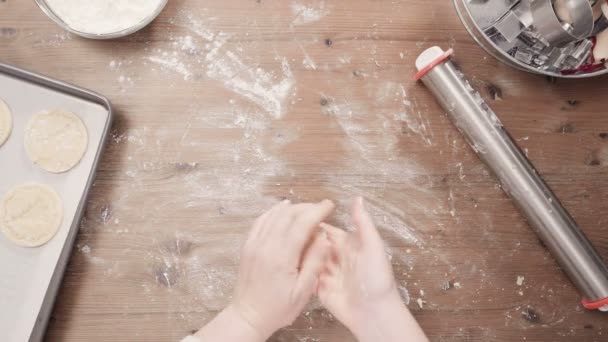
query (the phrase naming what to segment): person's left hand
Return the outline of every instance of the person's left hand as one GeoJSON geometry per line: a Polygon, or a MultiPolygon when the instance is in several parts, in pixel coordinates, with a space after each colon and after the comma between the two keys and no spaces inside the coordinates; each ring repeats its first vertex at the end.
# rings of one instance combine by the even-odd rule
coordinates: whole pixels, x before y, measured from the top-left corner
{"type": "Polygon", "coordinates": [[[316,291],[319,275],[329,253],[329,243],[318,227],[334,209],[334,205],[329,199],[315,204],[301,204],[293,205],[288,201],[282,201],[255,221],[241,256],[241,266],[234,300],[231,306],[263,339],[269,338],[276,330],[292,324],[316,291]]]}

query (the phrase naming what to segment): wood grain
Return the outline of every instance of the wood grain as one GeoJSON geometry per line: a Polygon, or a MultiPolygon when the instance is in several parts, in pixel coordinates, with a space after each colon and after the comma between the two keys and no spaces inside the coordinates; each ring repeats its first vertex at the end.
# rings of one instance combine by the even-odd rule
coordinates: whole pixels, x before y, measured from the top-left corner
{"type": "MultiPolygon", "coordinates": [[[[332,222],[348,225],[348,202],[355,195],[365,195],[390,248],[399,284],[409,292],[409,306],[433,341],[603,341],[608,331],[605,316],[583,310],[575,290],[491,176],[422,86],[412,81],[414,57],[425,48],[436,44],[456,49],[455,58],[595,244],[603,256],[608,258],[608,119],[604,97],[608,90],[605,77],[575,81],[553,80],[516,71],[487,56],[466,33],[448,0],[253,1],[173,0],[153,25],[130,37],[112,41],[90,41],[65,33],[44,16],[32,1],[0,1],[0,57],[2,61],[90,88],[111,98],[117,114],[115,122],[48,331],[48,341],[174,341],[197,329],[229,302],[238,262],[238,251],[252,219],[281,197],[306,202],[330,197],[341,205],[332,222]],[[269,84],[279,86],[281,80],[293,81],[277,112],[262,98],[248,97],[232,83],[260,72],[270,78],[269,84]],[[321,19],[298,25],[294,3],[323,8],[321,19]],[[243,65],[232,74],[213,75],[222,61],[234,66],[234,57],[243,65]],[[179,64],[162,67],[154,57],[179,64]],[[292,75],[283,75],[282,62],[287,64],[292,75]],[[517,276],[525,276],[523,286],[516,286],[517,276]],[[425,303],[421,309],[415,301],[420,297],[425,303]]],[[[312,304],[293,326],[278,333],[272,341],[353,341],[351,334],[317,304],[312,304]]]]}

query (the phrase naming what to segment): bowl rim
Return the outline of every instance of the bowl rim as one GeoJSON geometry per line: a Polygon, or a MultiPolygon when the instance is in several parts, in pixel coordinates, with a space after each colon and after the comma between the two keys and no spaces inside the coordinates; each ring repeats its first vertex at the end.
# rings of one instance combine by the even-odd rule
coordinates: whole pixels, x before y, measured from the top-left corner
{"type": "Polygon", "coordinates": [[[39,7],[49,18],[66,31],[88,39],[103,40],[114,39],[124,37],[134,33],[144,28],[157,18],[167,5],[169,0],[161,0],[159,6],[152,14],[133,26],[119,31],[109,33],[97,34],[76,30],[71,27],[52,10],[45,0],[34,0],[39,7]]]}

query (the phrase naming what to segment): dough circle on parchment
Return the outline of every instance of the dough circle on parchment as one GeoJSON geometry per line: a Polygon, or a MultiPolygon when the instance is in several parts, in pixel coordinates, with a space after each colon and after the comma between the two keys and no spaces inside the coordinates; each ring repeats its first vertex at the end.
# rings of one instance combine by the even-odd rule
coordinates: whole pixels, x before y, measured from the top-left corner
{"type": "Polygon", "coordinates": [[[4,101],[0,98],[0,147],[4,144],[10,135],[12,130],[12,115],[10,109],[4,101]]]}
{"type": "Polygon", "coordinates": [[[33,116],[28,123],[25,132],[25,149],[28,156],[33,162],[45,170],[54,173],[60,173],[68,171],[78,164],[86,152],[88,145],[88,135],[86,127],[80,118],[76,115],[64,110],[58,109],[39,113],[33,116]]]}
{"type": "Polygon", "coordinates": [[[63,204],[61,199],[57,193],[51,188],[45,185],[33,184],[24,184],[14,188],[7,193],[0,203],[0,231],[10,240],[19,246],[28,247],[38,247],[50,241],[57,232],[63,220],[63,204]]]}

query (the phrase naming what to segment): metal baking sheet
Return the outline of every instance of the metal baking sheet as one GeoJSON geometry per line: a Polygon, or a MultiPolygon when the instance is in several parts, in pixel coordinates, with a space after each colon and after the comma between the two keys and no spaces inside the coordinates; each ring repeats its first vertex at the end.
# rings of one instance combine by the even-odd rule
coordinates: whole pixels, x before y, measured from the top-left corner
{"type": "Polygon", "coordinates": [[[42,76],[0,63],[0,96],[12,111],[13,127],[10,137],[0,149],[0,197],[4,196],[12,187],[24,183],[41,183],[54,187],[64,202],[64,219],[59,231],[49,243],[37,248],[23,248],[12,243],[0,232],[0,341],[7,342],[41,341],[75,240],[85,204],[112,120],[111,105],[107,99],[92,92],[42,76]],[[36,113],[55,108],[62,108],[77,114],[87,127],[89,138],[88,148],[81,162],[74,169],[62,174],[54,174],[44,171],[29,160],[23,147],[24,129],[29,119],[36,113]]]}

